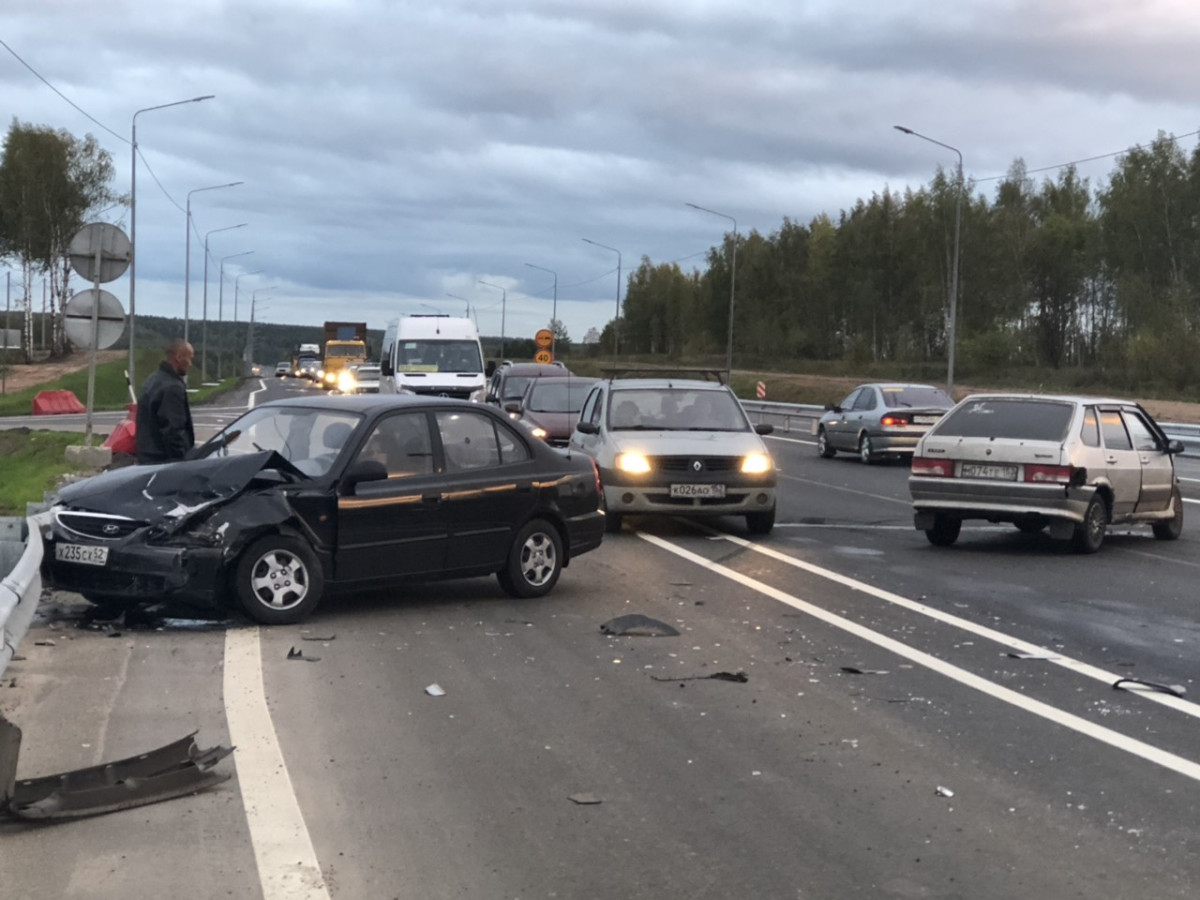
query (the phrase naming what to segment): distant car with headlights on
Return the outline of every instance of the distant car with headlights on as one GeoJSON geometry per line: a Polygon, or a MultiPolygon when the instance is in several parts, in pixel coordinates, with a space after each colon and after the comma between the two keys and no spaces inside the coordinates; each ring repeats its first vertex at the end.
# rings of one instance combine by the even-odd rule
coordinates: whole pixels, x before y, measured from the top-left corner
{"type": "Polygon", "coordinates": [[[1077,551],[1090,554],[1100,549],[1109,524],[1148,523],[1157,539],[1176,540],[1183,530],[1183,503],[1172,457],[1185,449],[1179,440],[1170,440],[1149,414],[1133,401],[1076,396],[1008,394],[975,394],[961,401],[919,441],[912,460],[909,484],[916,524],[934,546],[949,546],[958,539],[963,520],[976,519],[1014,524],[1022,532],[1035,533],[1048,529],[1051,538],[1070,540],[1077,551]]]}
{"type": "Polygon", "coordinates": [[[504,403],[504,409],[530,428],[534,435],[557,447],[566,447],[577,422],[584,402],[597,379],[572,376],[534,378],[529,381],[520,400],[504,403]]]}
{"type": "Polygon", "coordinates": [[[954,404],[950,396],[938,388],[925,384],[895,383],[872,383],[858,386],[838,404],[826,405],[826,411],[814,425],[818,453],[825,458],[832,458],[838,451],[857,454],[863,463],[872,464],[890,456],[910,455],[919,440],[954,404]]]}
{"type": "Polygon", "coordinates": [[[692,517],[743,516],[751,534],[768,534],[774,526],[776,510],[776,467],[761,436],[772,432],[772,425],[752,425],[734,392],[723,383],[698,379],[658,377],[605,379],[594,384],[586,400],[568,446],[594,458],[600,470],[608,532],[619,531],[625,515],[667,515],[692,517]]]}
{"type": "Polygon", "coordinates": [[[287,360],[277,362],[274,372],[275,376],[280,378],[290,376],[291,372],[291,363],[287,360]]]}
{"type": "Polygon", "coordinates": [[[164,603],[177,608],[221,609],[236,601],[251,618],[263,624],[291,624],[306,618],[328,593],[387,588],[408,595],[414,582],[495,574],[502,589],[516,598],[547,595],[572,559],[600,545],[604,531],[596,468],[590,459],[549,448],[492,406],[465,401],[416,395],[328,395],[321,393],[269,402],[249,410],[180,462],[115,469],[61,488],[45,529],[45,582],[101,605],[164,603]]]}
{"type": "Polygon", "coordinates": [[[378,393],[380,384],[380,368],[379,364],[362,363],[349,366],[338,373],[337,390],[344,394],[351,394],[378,393]]]}

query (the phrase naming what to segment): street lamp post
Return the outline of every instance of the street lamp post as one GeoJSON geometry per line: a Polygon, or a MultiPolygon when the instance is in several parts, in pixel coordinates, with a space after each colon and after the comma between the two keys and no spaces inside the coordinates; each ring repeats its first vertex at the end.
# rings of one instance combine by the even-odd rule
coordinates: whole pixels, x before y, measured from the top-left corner
{"type": "MultiPolygon", "coordinates": [[[[218,302],[219,315],[218,319],[219,325],[223,325],[223,269],[226,260],[252,254],[256,251],[251,250],[225,256],[221,258],[219,266],[219,304],[218,302]]],[[[220,381],[222,376],[223,344],[219,342],[218,346],[217,363],[217,380],[220,381]]]]}
{"type": "Polygon", "coordinates": [[[270,286],[263,288],[257,289],[252,292],[252,298],[251,311],[248,326],[248,331],[247,342],[244,359],[244,376],[250,376],[252,372],[253,357],[254,351],[254,330],[255,316],[257,293],[273,290],[278,286],[270,286]]]}
{"type": "Polygon", "coordinates": [[[462,301],[466,304],[466,317],[470,319],[470,301],[466,298],[447,292],[445,296],[462,301]]]}
{"type": "Polygon", "coordinates": [[[206,338],[207,334],[207,274],[209,254],[209,238],[212,234],[244,227],[248,223],[241,223],[236,225],[213,229],[205,234],[204,249],[204,273],[202,335],[201,366],[201,383],[206,382],[207,344],[206,338]]]}
{"type": "Polygon", "coordinates": [[[727,382],[732,381],[735,288],[736,268],[736,254],[738,238],[737,220],[732,216],[691,203],[686,203],[689,207],[728,219],[733,222],[734,230],[731,257],[731,279],[727,347],[727,382]]]}
{"type": "Polygon", "coordinates": [[[242,273],[235,277],[234,317],[233,321],[236,326],[237,320],[238,298],[238,293],[240,285],[240,278],[260,274],[264,270],[255,270],[254,272],[242,273]]]}
{"type": "Polygon", "coordinates": [[[616,253],[618,257],[617,277],[616,300],[616,307],[613,332],[614,342],[614,358],[619,354],[619,335],[621,312],[620,296],[621,292],[621,283],[622,257],[620,251],[616,249],[587,238],[582,238],[583,241],[588,243],[616,253]]]}
{"type": "Polygon", "coordinates": [[[957,155],[957,178],[958,186],[955,209],[955,230],[953,246],[947,341],[948,346],[947,381],[947,394],[953,398],[956,339],[956,317],[958,298],[959,261],[960,245],[962,196],[964,191],[963,160],[962,153],[955,147],[924,135],[904,126],[894,125],[895,129],[905,134],[919,138],[952,151],[957,155]]]}
{"type": "Polygon", "coordinates": [[[500,359],[504,358],[505,339],[506,297],[506,288],[479,279],[478,283],[496,288],[502,290],[502,311],[501,332],[500,359]]]}
{"type": "Polygon", "coordinates": [[[551,350],[552,356],[555,352],[557,331],[557,315],[556,311],[557,305],[557,273],[553,270],[532,264],[527,262],[526,266],[550,273],[554,276],[553,301],[551,327],[553,336],[552,339],[551,350]]]}
{"type": "Polygon", "coordinates": [[[183,336],[185,341],[189,339],[190,301],[190,250],[192,231],[191,197],[195,193],[240,185],[245,182],[239,181],[231,183],[199,188],[188,192],[186,204],[185,283],[185,305],[184,328],[183,336]]]}
{"type": "Polygon", "coordinates": [[[130,243],[131,247],[129,271],[130,275],[129,290],[129,345],[128,378],[131,385],[136,384],[135,361],[135,336],[136,314],[135,296],[136,282],[136,181],[138,148],[136,130],[137,117],[143,113],[210,99],[216,95],[205,95],[170,103],[139,109],[133,115],[131,123],[131,142],[130,243]]]}

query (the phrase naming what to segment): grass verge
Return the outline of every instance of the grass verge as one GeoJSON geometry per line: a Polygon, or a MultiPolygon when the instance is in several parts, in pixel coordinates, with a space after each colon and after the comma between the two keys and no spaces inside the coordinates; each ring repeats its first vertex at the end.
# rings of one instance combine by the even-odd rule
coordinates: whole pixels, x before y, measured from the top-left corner
{"type": "Polygon", "coordinates": [[[4,460],[3,475],[0,479],[0,515],[25,516],[27,503],[43,501],[45,492],[56,489],[64,475],[77,471],[65,459],[65,447],[81,443],[81,435],[75,433],[18,428],[0,432],[0,455],[4,460]]]}

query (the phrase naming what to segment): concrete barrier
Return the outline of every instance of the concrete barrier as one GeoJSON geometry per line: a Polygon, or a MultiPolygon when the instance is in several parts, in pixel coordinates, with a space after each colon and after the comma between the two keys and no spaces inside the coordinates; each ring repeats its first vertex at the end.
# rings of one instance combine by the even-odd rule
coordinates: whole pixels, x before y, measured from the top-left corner
{"type": "Polygon", "coordinates": [[[28,629],[40,600],[42,588],[41,571],[43,548],[41,532],[42,515],[25,519],[9,518],[0,519],[0,614],[0,630],[3,640],[0,646],[0,676],[28,629]]]}

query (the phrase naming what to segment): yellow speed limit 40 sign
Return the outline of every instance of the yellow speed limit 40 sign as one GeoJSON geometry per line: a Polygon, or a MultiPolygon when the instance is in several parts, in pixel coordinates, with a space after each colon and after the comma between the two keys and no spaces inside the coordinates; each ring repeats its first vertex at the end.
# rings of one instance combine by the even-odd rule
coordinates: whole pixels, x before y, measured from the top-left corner
{"type": "Polygon", "coordinates": [[[553,355],[548,349],[539,349],[534,356],[534,362],[542,364],[549,364],[553,362],[553,355]]]}

